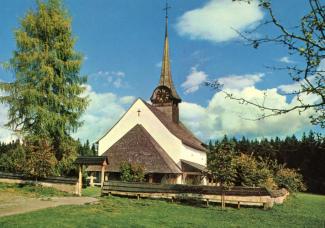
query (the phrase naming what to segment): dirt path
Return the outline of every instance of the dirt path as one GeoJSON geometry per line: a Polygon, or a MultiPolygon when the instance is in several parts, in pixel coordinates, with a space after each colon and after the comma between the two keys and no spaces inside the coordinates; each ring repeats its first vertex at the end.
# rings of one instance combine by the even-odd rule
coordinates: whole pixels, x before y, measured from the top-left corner
{"type": "Polygon", "coordinates": [[[92,204],[98,202],[98,199],[91,197],[62,197],[40,198],[33,198],[22,196],[14,196],[9,193],[6,197],[6,193],[1,192],[0,209],[0,217],[5,216],[24,213],[38,210],[53,207],[64,205],[75,205],[92,204]]]}

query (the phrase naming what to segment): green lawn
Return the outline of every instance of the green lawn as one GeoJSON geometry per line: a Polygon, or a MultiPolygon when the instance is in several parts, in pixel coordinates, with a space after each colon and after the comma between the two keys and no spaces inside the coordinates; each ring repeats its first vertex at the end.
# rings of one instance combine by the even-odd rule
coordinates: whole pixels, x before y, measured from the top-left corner
{"type": "MultiPolygon", "coordinates": [[[[143,199],[139,200],[133,199],[114,197],[102,197],[100,203],[96,205],[72,206],[62,206],[24,214],[0,218],[0,227],[323,227],[325,226],[325,196],[306,194],[299,194],[295,197],[290,197],[284,205],[276,206],[270,210],[264,210],[260,208],[246,208],[242,207],[242,209],[228,208],[223,212],[219,206],[213,205],[207,208],[202,205],[187,205],[156,200],[149,200],[143,199]]],[[[98,195],[99,192],[98,189],[86,189],[85,194],[91,196],[98,195]]]]}
{"type": "Polygon", "coordinates": [[[72,196],[72,194],[71,194],[57,190],[53,188],[45,187],[39,186],[41,185],[29,184],[12,184],[0,183],[0,195],[2,191],[3,192],[10,193],[17,195],[21,195],[29,197],[34,197],[39,198],[43,197],[64,196],[72,196]]]}

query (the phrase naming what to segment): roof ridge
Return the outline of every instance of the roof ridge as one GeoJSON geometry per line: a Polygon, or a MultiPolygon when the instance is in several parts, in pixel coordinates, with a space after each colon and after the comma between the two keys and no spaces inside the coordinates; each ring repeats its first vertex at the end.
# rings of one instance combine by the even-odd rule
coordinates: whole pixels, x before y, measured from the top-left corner
{"type": "Polygon", "coordinates": [[[144,103],[160,121],[168,130],[169,132],[181,140],[183,144],[184,144],[191,147],[201,151],[206,151],[206,149],[200,139],[199,139],[188,129],[185,126],[180,120],[179,123],[176,123],[167,118],[166,114],[161,111],[152,105],[142,100],[144,103]],[[186,134],[188,135],[183,135],[186,134]]]}

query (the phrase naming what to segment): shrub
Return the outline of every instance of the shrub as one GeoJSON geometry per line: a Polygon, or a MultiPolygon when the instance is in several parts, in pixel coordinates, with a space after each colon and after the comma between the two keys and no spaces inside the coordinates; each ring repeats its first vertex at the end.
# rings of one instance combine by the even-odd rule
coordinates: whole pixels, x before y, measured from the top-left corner
{"type": "Polygon", "coordinates": [[[0,158],[0,170],[2,170],[6,172],[19,173],[23,173],[25,169],[26,158],[26,154],[24,149],[22,145],[18,144],[17,146],[11,149],[6,153],[2,154],[0,158]]]}
{"type": "Polygon", "coordinates": [[[240,154],[240,155],[235,157],[233,161],[235,166],[236,172],[236,182],[235,180],[236,185],[245,186],[253,186],[266,187],[270,189],[272,189],[276,187],[276,185],[273,179],[272,173],[268,167],[265,163],[261,161],[257,161],[253,156],[251,156],[244,154],[240,154]]]}
{"type": "Polygon", "coordinates": [[[55,166],[57,161],[55,157],[53,148],[51,144],[47,138],[30,137],[25,141],[26,159],[25,173],[26,175],[36,179],[39,178],[43,178],[54,174],[53,169],[55,166]]]}
{"type": "Polygon", "coordinates": [[[275,180],[278,186],[281,187],[285,188],[291,192],[305,191],[307,190],[305,185],[303,182],[303,176],[294,169],[284,168],[283,166],[279,168],[275,175],[275,180]]]}
{"type": "Polygon", "coordinates": [[[127,162],[123,162],[120,167],[121,175],[121,180],[127,182],[140,182],[144,180],[144,167],[139,164],[131,164],[127,162]]]}

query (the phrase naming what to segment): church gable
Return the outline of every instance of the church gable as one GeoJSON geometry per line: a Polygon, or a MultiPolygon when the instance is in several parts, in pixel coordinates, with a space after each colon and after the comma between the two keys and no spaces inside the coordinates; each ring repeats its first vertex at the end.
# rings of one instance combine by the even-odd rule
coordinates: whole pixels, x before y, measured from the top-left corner
{"type": "Polygon", "coordinates": [[[180,160],[182,144],[181,140],[179,139],[169,131],[154,113],[149,109],[144,101],[138,98],[133,105],[129,109],[121,118],[98,142],[98,149],[99,155],[101,155],[128,132],[132,128],[137,124],[141,124],[150,134],[155,140],[168,154],[176,163],[180,160]]]}
{"type": "Polygon", "coordinates": [[[107,156],[110,162],[109,167],[110,172],[120,172],[120,167],[123,162],[128,162],[132,164],[138,164],[142,165],[145,169],[145,173],[168,173],[170,174],[181,173],[181,171],[175,163],[153,138],[143,126],[139,124],[137,124],[120,139],[101,156],[107,156]]]}

